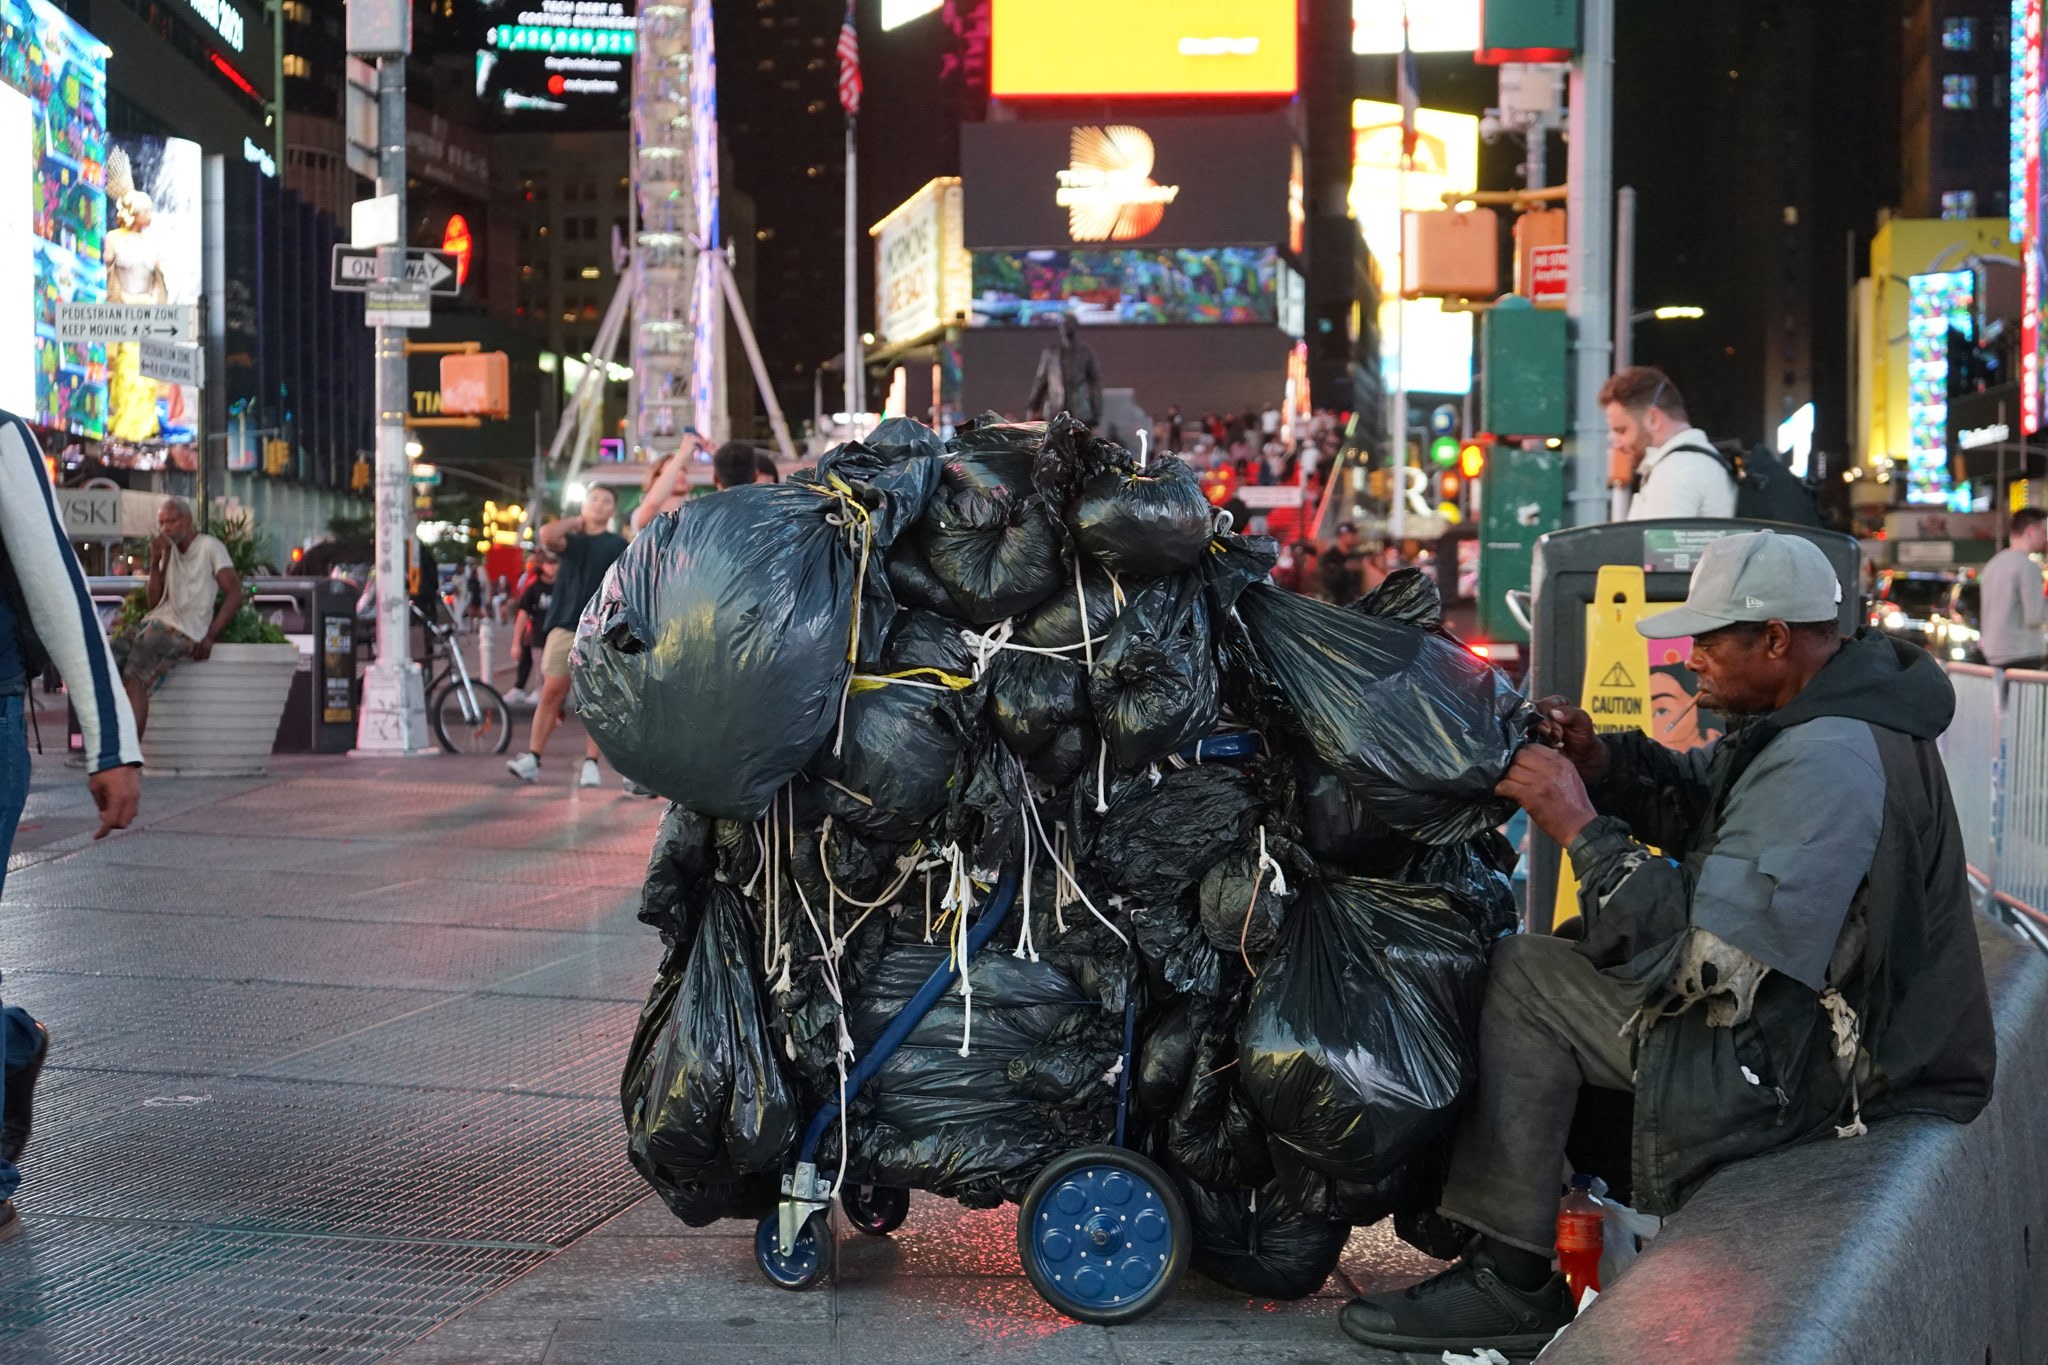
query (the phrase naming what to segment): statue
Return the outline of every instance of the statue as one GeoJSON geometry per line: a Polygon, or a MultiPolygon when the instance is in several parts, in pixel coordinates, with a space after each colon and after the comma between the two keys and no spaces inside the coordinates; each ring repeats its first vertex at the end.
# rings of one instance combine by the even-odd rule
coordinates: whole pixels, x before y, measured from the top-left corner
{"type": "Polygon", "coordinates": [[[1098,362],[1093,351],[1079,340],[1078,325],[1072,316],[1062,316],[1059,323],[1059,342],[1042,351],[1027,406],[1027,418],[1050,418],[1063,410],[1093,428],[1102,418],[1102,385],[1098,362]]]}

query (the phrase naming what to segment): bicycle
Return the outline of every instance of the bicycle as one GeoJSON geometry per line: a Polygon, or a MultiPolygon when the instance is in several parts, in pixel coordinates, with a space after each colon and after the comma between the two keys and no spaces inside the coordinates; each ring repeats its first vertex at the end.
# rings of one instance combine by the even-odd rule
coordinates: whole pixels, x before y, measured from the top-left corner
{"type": "Polygon", "coordinates": [[[471,677],[452,627],[432,620],[414,603],[410,612],[425,628],[431,642],[429,658],[421,663],[426,672],[427,711],[433,734],[443,750],[452,754],[499,755],[509,750],[513,721],[509,706],[494,686],[471,677]]]}

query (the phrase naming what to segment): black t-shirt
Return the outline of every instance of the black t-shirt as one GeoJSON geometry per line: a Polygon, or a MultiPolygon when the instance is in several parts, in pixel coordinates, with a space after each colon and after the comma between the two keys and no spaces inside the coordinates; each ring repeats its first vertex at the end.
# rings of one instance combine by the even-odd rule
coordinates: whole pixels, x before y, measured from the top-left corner
{"type": "Polygon", "coordinates": [[[585,606],[598,589],[606,572],[627,548],[627,541],[617,533],[606,531],[596,535],[570,534],[559,558],[553,598],[545,618],[545,630],[575,629],[585,606]]]}
{"type": "Polygon", "coordinates": [[[522,592],[516,605],[517,612],[526,615],[537,630],[546,619],[552,599],[554,583],[535,576],[522,592]]]}

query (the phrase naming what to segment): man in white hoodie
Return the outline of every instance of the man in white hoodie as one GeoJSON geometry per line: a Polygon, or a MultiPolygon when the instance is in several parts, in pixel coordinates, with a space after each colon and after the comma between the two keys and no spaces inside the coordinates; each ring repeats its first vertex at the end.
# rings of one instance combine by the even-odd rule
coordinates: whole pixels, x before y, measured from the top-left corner
{"type": "Polygon", "coordinates": [[[1738,491],[1729,465],[1715,451],[1705,432],[1690,424],[1681,394],[1668,377],[1655,367],[1631,367],[1612,374],[1598,393],[1610,430],[1611,478],[1634,489],[1626,519],[1683,518],[1734,518],[1738,491]]]}

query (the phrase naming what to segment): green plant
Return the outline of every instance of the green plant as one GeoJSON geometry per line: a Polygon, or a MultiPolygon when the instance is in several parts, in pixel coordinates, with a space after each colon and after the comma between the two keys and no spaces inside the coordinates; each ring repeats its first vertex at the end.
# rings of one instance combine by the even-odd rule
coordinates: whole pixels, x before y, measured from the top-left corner
{"type": "Polygon", "coordinates": [[[219,636],[217,643],[230,644],[288,644],[286,635],[277,625],[258,614],[253,607],[245,603],[239,610],[219,636]]]}

